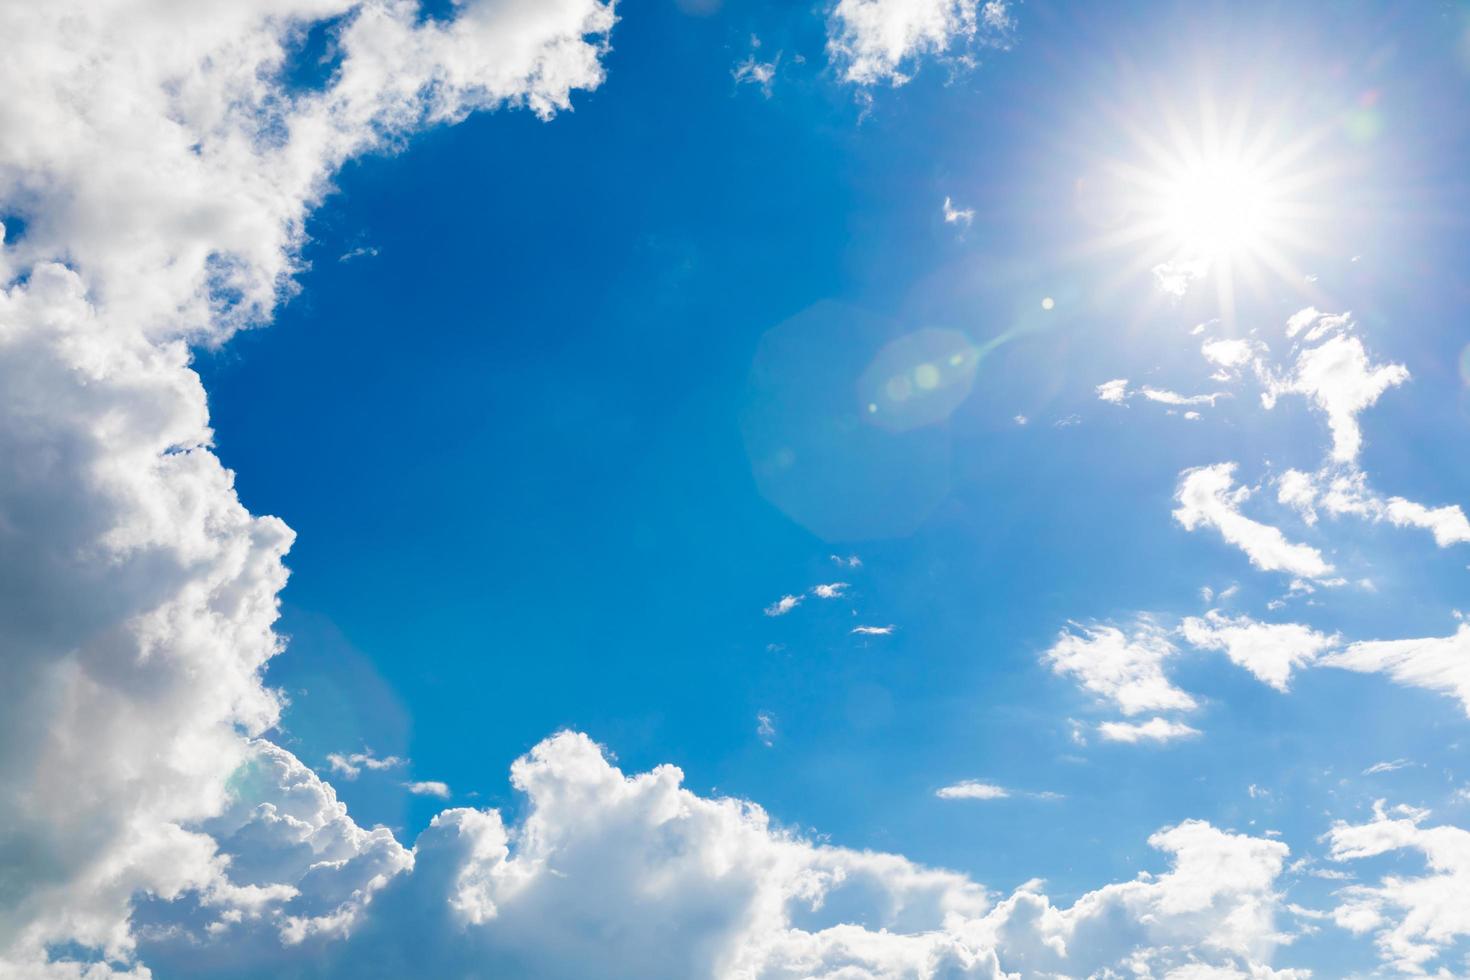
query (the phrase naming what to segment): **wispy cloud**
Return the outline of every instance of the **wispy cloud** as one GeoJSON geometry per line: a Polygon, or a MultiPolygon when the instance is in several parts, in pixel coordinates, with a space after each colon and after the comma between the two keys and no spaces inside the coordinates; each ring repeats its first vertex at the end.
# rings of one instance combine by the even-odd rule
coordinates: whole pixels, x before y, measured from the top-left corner
{"type": "Polygon", "coordinates": [[[897,628],[893,625],[880,626],[864,625],[860,625],[851,630],[852,634],[876,636],[884,636],[892,634],[897,628]]]}
{"type": "Polygon", "coordinates": [[[1047,791],[1035,792],[1010,789],[996,784],[974,780],[965,780],[954,784],[942,787],[935,791],[935,796],[941,799],[952,800],[994,800],[1016,798],[1023,798],[1047,801],[1063,800],[1062,794],[1047,791]]]}
{"type": "Polygon", "coordinates": [[[1398,759],[1390,761],[1382,761],[1374,764],[1363,770],[1362,775],[1372,775],[1396,771],[1414,765],[1411,761],[1404,759],[1398,759]]]}
{"type": "Polygon", "coordinates": [[[785,615],[798,606],[803,601],[804,596],[787,594],[764,609],[764,614],[769,617],[776,617],[785,615]]]}
{"type": "Polygon", "coordinates": [[[835,583],[819,584],[811,589],[812,593],[820,598],[827,599],[842,597],[850,584],[843,582],[833,582],[835,583]]]}
{"type": "Polygon", "coordinates": [[[356,779],[363,770],[381,771],[406,765],[407,760],[396,756],[376,757],[369,748],[363,752],[349,754],[331,753],[326,757],[331,770],[349,780],[356,779]]]}
{"type": "Polygon", "coordinates": [[[759,711],[756,717],[757,723],[756,735],[766,747],[772,747],[777,733],[775,725],[775,715],[768,711],[759,711]]]}
{"type": "Polygon", "coordinates": [[[972,224],[975,213],[973,208],[960,208],[954,205],[950,196],[945,196],[942,209],[944,220],[947,224],[953,224],[968,227],[972,224]]]}
{"type": "Polygon", "coordinates": [[[1200,736],[1200,731],[1184,723],[1156,717],[1142,723],[1104,722],[1098,726],[1098,734],[1106,740],[1128,743],[1137,743],[1147,741],[1163,743],[1179,739],[1200,736]]]}

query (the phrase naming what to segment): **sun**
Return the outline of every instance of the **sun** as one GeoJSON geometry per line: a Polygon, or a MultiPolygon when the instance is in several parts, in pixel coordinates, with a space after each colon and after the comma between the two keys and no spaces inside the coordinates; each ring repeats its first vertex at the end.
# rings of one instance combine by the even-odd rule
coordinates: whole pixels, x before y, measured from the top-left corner
{"type": "Polygon", "coordinates": [[[1246,101],[1226,107],[1204,95],[1186,113],[1168,101],[1110,106],[1102,114],[1121,138],[1110,141],[1110,153],[1091,160],[1086,177],[1077,181],[1078,207],[1097,233],[1084,247],[1087,251],[1130,251],[1133,257],[1120,278],[1132,281],[1138,272],[1150,273],[1159,293],[1173,300],[1212,281],[1222,316],[1233,316],[1239,290],[1260,292],[1284,283],[1308,293],[1311,279],[1300,266],[1309,256],[1327,252],[1324,217],[1334,210],[1324,193],[1335,177],[1329,157],[1316,153],[1330,129],[1330,120],[1314,127],[1301,124],[1278,104],[1270,113],[1254,114],[1246,101]]]}
{"type": "Polygon", "coordinates": [[[1212,262],[1248,253],[1258,253],[1278,232],[1273,205],[1273,189],[1265,176],[1246,162],[1235,159],[1206,160],[1189,166],[1169,178],[1156,203],[1159,224],[1166,235],[1172,238],[1181,255],[1212,262]]]}

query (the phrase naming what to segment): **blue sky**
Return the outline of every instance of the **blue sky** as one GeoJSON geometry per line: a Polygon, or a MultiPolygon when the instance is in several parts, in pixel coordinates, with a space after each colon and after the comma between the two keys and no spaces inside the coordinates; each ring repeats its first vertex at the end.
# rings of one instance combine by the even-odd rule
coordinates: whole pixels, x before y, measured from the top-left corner
{"type": "MultiPolygon", "coordinates": [[[[158,436],[149,459],[193,445],[232,472],[239,507],[289,524],[288,585],[262,573],[260,607],[281,609],[237,689],[282,692],[279,710],[178,721],[167,745],[223,744],[227,765],[166,819],[249,869],[250,758],[297,759],[317,774],[292,778],[346,804],[351,838],[381,824],[392,836],[351,852],[393,867],[315,947],[244,939],[206,955],[159,923],[214,936],[311,915],[306,874],[279,908],[219,897],[227,868],[169,887],[140,871],[114,903],[141,944],[97,940],[62,897],[0,944],[0,962],[151,964],[156,975],[352,975],[368,955],[391,974],[389,910],[414,906],[435,849],[453,814],[498,811],[526,854],[553,805],[505,774],[555,732],[586,733],[626,775],[677,765],[694,810],[724,796],[752,801],[800,839],[952,870],[1001,902],[1037,878],[1054,908],[1171,867],[1154,833],[1208,824],[1274,871],[1207,905],[1225,923],[1266,915],[1245,940],[1165,930],[1132,947],[1163,976],[1459,975],[1469,968],[1470,849],[1470,640],[1457,633],[1470,546],[1467,491],[1470,148],[1470,9],[1460,5],[866,3],[874,19],[925,8],[962,18],[863,78],[858,0],[838,4],[626,2],[588,55],[599,68],[538,109],[538,87],[486,92],[430,72],[457,102],[437,119],[432,85],[411,89],[414,109],[313,162],[325,180],[256,208],[248,182],[205,187],[215,204],[283,215],[259,251],[223,220],[211,255],[236,256],[274,312],[228,321],[209,265],[180,296],[208,296],[196,325],[136,328],[150,351],[190,350],[170,387],[186,415],[201,384],[213,438],[158,436]],[[229,900],[247,911],[205,927],[229,900]]],[[[88,176],[17,154],[16,179],[0,175],[8,294],[19,311],[44,262],[64,263],[103,316],[130,325],[144,301],[116,284],[153,273],[38,190],[88,176]]],[[[380,4],[336,3],[255,29],[294,66],[273,83],[299,107],[342,90],[336,51],[380,4]]],[[[824,915],[966,947],[965,970],[1077,977],[1126,961],[1110,952],[1055,963],[977,932],[853,911],[835,897],[824,915]]],[[[588,966],[492,936],[444,974],[577,975],[588,966]]],[[[743,932],[735,959],[608,960],[610,975],[719,974],[765,946],[743,932]]],[[[402,21],[408,32],[493,10],[495,38],[552,29],[490,0],[402,21]]],[[[827,976],[845,960],[830,951],[729,976],[827,976]]],[[[861,976],[944,975],[925,969],[867,964],[861,976]]],[[[1204,876],[1226,895],[1244,858],[1204,876]]],[[[0,500],[0,530],[34,512],[0,500]]],[[[85,882],[90,856],[47,880],[85,882]]],[[[139,218],[144,235],[184,226],[139,218]]],[[[303,140],[305,108],[282,146],[303,140]]]]}

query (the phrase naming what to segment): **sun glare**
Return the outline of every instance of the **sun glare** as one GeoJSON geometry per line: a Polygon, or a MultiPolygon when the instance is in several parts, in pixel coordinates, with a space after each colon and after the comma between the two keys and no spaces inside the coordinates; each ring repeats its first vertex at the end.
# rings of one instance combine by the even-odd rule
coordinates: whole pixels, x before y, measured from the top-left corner
{"type": "Polygon", "coordinates": [[[1078,212],[1098,233],[1085,247],[1111,251],[1126,246],[1135,258],[1119,275],[1119,287],[1140,273],[1151,274],[1160,294],[1177,299],[1208,279],[1218,296],[1222,316],[1233,316],[1237,290],[1265,291],[1268,282],[1293,284],[1301,290],[1309,281],[1299,264],[1325,249],[1324,219],[1332,213],[1329,188],[1335,175],[1330,159],[1316,152],[1330,128],[1330,119],[1313,126],[1301,124],[1282,102],[1263,115],[1253,114],[1247,101],[1226,107],[1203,95],[1187,112],[1170,100],[1108,105],[1099,117],[1114,125],[1113,155],[1095,158],[1076,186],[1078,212]]]}
{"type": "Polygon", "coordinates": [[[1265,237],[1271,232],[1270,189],[1260,175],[1238,160],[1219,160],[1188,168],[1169,181],[1158,203],[1160,223],[1184,256],[1211,262],[1237,254],[1258,251],[1266,242],[1265,237]]]}

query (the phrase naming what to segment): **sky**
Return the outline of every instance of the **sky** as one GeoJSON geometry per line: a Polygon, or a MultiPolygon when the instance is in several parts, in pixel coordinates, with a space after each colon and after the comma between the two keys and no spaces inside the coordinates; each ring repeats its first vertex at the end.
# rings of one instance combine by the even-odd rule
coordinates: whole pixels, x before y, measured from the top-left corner
{"type": "Polygon", "coordinates": [[[250,3],[59,2],[0,5],[0,655],[0,978],[194,977],[1275,978],[1470,976],[1470,517],[1470,285],[1470,7],[1463,4],[1074,3],[961,0],[453,0],[260,0],[250,3]]]}

